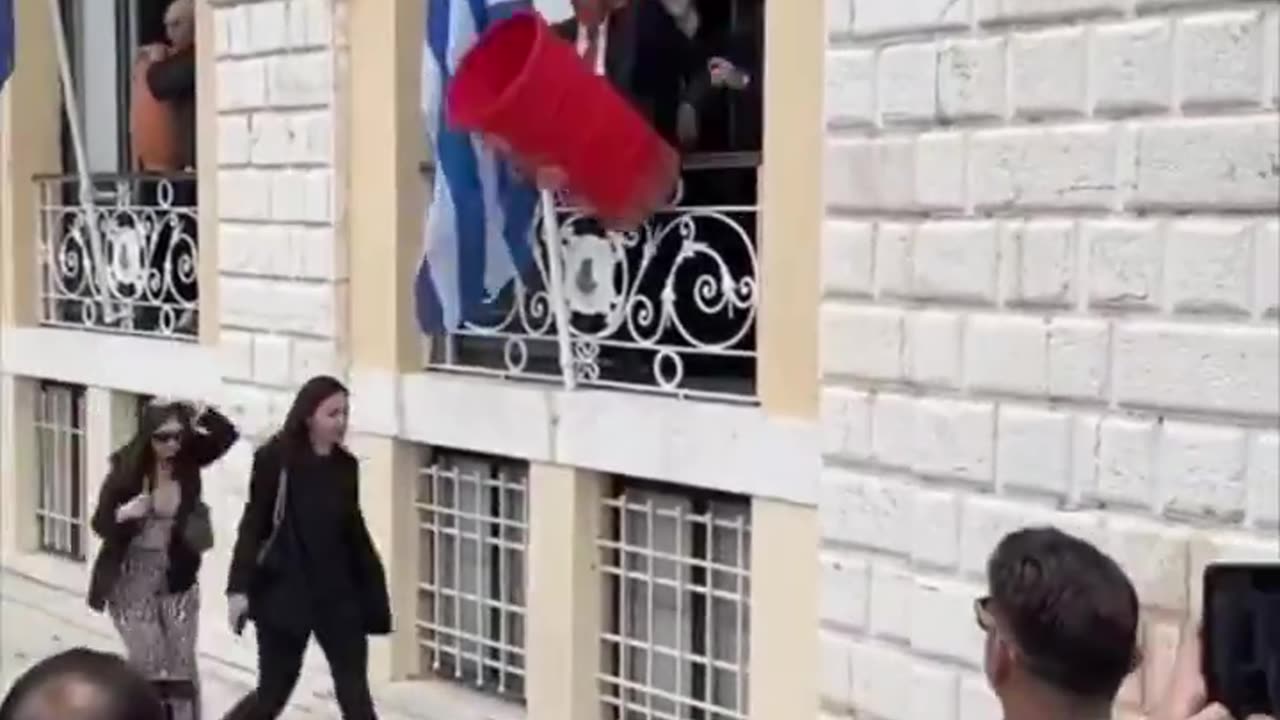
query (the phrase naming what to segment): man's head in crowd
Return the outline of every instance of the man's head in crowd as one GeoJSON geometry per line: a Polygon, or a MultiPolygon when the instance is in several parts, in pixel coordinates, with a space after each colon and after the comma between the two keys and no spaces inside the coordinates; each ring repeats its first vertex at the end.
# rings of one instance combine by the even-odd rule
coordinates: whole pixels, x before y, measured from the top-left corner
{"type": "Polygon", "coordinates": [[[166,35],[172,47],[176,50],[182,50],[194,45],[195,37],[195,21],[193,0],[174,0],[165,11],[164,20],[166,35]]]}
{"type": "Polygon", "coordinates": [[[82,648],[75,648],[44,659],[18,678],[0,705],[0,720],[164,720],[166,715],[160,700],[153,687],[119,656],[82,648]]]}
{"type": "Polygon", "coordinates": [[[989,558],[987,570],[990,595],[977,602],[978,622],[986,632],[985,671],[1003,706],[1006,719],[1041,718],[1048,720],[1071,717],[1106,717],[1122,682],[1138,662],[1137,634],[1140,607],[1133,585],[1115,562],[1089,543],[1052,528],[1030,528],[1011,533],[1002,540],[989,558]]]}

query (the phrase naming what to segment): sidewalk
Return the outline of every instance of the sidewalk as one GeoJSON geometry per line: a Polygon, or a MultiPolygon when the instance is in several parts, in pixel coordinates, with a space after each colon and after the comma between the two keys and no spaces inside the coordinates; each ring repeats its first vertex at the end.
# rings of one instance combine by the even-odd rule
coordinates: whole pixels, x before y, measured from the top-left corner
{"type": "MultiPolygon", "coordinates": [[[[38,660],[63,649],[78,646],[86,646],[117,652],[123,649],[108,622],[88,611],[79,597],[0,568],[0,688],[5,689],[24,670],[38,660]]],[[[205,720],[217,720],[250,688],[253,678],[247,671],[202,655],[200,660],[205,720]]],[[[420,689],[413,684],[389,688],[377,698],[380,720],[459,720],[456,710],[423,703],[420,689]]],[[[330,694],[300,687],[282,720],[326,720],[339,718],[335,703],[330,694]]],[[[466,715],[476,718],[490,717],[483,709],[469,710],[466,715]]]]}

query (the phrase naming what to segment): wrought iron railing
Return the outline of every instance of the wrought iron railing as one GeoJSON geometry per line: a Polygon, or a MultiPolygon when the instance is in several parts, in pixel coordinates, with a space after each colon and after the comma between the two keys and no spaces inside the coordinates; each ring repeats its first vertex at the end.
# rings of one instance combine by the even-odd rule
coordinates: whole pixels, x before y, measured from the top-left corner
{"type": "Polygon", "coordinates": [[[76,176],[36,176],[39,195],[40,246],[37,254],[41,324],[122,333],[189,339],[196,337],[198,321],[198,260],[196,183],[194,175],[92,175],[92,211],[87,211],[80,200],[80,182],[76,176]],[[100,243],[94,243],[90,227],[96,226],[100,243]]]}
{"type": "MultiPolygon", "coordinates": [[[[633,232],[606,231],[587,214],[561,202],[558,216],[574,374],[581,385],[642,390],[680,396],[751,402],[755,398],[756,323],[759,295],[757,172],[759,155],[734,153],[689,157],[676,198],[633,232]]],[[[494,374],[512,378],[554,382],[560,381],[556,318],[549,293],[545,244],[536,241],[535,268],[497,294],[460,329],[434,342],[429,364],[433,369],[494,374]]]]}

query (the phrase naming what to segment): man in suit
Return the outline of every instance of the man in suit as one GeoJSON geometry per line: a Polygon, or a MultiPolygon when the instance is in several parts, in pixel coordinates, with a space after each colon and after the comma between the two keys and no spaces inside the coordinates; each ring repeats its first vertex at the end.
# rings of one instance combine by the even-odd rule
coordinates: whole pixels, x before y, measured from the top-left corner
{"type": "Polygon", "coordinates": [[[677,145],[676,116],[681,101],[682,85],[693,54],[689,36],[684,33],[671,13],[657,0],[573,0],[574,17],[555,25],[555,30],[561,37],[574,44],[583,60],[598,73],[608,78],[619,92],[650,122],[657,132],[673,145],[677,145]]]}

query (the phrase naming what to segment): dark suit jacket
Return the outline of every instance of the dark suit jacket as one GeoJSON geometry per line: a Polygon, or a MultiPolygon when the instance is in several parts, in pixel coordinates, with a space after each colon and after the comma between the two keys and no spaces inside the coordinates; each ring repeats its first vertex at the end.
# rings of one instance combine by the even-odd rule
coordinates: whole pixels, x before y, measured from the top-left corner
{"type": "MultiPolygon", "coordinates": [[[[191,434],[185,439],[182,450],[175,459],[173,474],[180,487],[180,501],[169,546],[168,590],[172,593],[183,593],[196,582],[201,564],[201,555],[189,547],[182,536],[182,527],[202,497],[201,469],[220,459],[239,437],[238,431],[227,418],[210,408],[199,421],[208,434],[191,434]]],[[[121,466],[120,451],[111,457],[111,468],[101,488],[97,505],[91,520],[91,529],[104,541],[93,565],[87,602],[93,610],[101,611],[120,576],[122,563],[133,539],[141,529],[142,522],[138,520],[119,522],[116,518],[117,509],[143,491],[144,477],[126,477],[121,466]]]]}
{"type": "MultiPolygon", "coordinates": [[[[610,16],[605,44],[605,69],[607,77],[614,85],[669,143],[676,145],[676,114],[681,98],[684,77],[690,66],[692,47],[688,38],[682,33],[669,13],[655,0],[632,0],[627,5],[610,16]]],[[[576,18],[555,24],[554,29],[559,36],[576,45],[579,27],[576,18]]]]}
{"type": "Polygon", "coordinates": [[[760,152],[762,139],[763,85],[763,26],[758,9],[753,17],[746,17],[738,29],[717,31],[704,26],[696,40],[698,56],[683,98],[698,110],[699,134],[696,150],[706,152],[760,152]],[[713,57],[723,57],[750,75],[749,85],[742,90],[712,87],[707,63],[713,57]]]}
{"type": "MultiPolygon", "coordinates": [[[[311,600],[309,590],[289,572],[275,572],[259,566],[258,554],[272,530],[274,510],[283,460],[279,442],[272,440],[256,450],[251,471],[249,496],[240,521],[227,584],[227,594],[247,594],[250,604],[250,614],[256,622],[264,622],[289,630],[304,632],[314,627],[294,627],[294,621],[303,617],[311,600]]],[[[370,536],[359,505],[358,460],[339,446],[332,456],[336,478],[341,482],[347,524],[335,531],[344,534],[350,551],[351,567],[334,567],[333,572],[350,572],[359,596],[355,598],[333,598],[335,603],[352,600],[359,606],[366,634],[379,635],[391,632],[391,613],[385,570],[370,536]]],[[[290,476],[289,493],[306,491],[305,479],[290,476]]],[[[289,545],[278,541],[272,544],[271,555],[289,545]]],[[[286,555],[276,561],[287,564],[297,560],[286,555]]]]}

